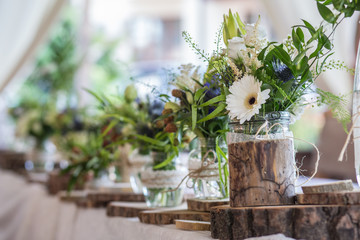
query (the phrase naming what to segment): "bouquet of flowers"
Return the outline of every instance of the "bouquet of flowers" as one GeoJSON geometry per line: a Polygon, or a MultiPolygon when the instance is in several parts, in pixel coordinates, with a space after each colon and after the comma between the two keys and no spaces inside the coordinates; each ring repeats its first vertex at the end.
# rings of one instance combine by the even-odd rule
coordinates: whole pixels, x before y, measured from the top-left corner
{"type": "Polygon", "coordinates": [[[282,43],[268,42],[265,34],[260,25],[260,16],[256,24],[244,24],[237,13],[233,14],[229,9],[229,15],[224,15],[224,19],[222,31],[225,48],[220,50],[219,44],[220,34],[218,34],[218,47],[211,57],[200,49],[186,32],[184,32],[185,39],[201,58],[208,63],[207,78],[216,78],[218,96],[210,101],[205,102],[202,106],[211,104],[217,106],[205,119],[208,120],[227,115],[233,120],[237,120],[241,124],[250,120],[256,115],[265,117],[266,113],[283,111],[287,111],[296,119],[304,106],[310,104],[314,105],[323,103],[331,105],[334,114],[345,126],[351,117],[345,108],[346,102],[343,96],[337,96],[319,89],[314,89],[313,84],[317,77],[327,69],[334,67],[350,70],[341,63],[328,59],[332,54],[332,46],[331,38],[338,24],[334,21],[330,33],[327,32],[323,22],[317,29],[304,19],[302,25],[294,26],[291,35],[282,43]],[[317,93],[309,98],[309,93],[317,93]],[[311,36],[307,40],[305,36],[311,36]]]}

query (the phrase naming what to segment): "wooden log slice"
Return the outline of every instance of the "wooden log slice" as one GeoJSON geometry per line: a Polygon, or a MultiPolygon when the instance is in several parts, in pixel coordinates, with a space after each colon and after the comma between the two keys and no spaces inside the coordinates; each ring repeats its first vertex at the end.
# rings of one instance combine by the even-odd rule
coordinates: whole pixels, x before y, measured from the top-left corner
{"type": "Polygon", "coordinates": [[[296,200],[298,204],[309,205],[360,205],[360,192],[358,191],[351,191],[353,192],[349,192],[327,193],[322,193],[302,194],[298,194],[296,198],[296,200]]]}
{"type": "Polygon", "coordinates": [[[100,207],[106,207],[110,202],[115,201],[136,202],[145,202],[145,198],[143,194],[139,194],[124,192],[90,192],[87,196],[87,200],[92,203],[93,206],[100,207]]]}
{"type": "Polygon", "coordinates": [[[87,192],[83,190],[76,190],[69,192],[65,191],[61,191],[57,194],[61,201],[68,202],[73,202],[75,203],[84,200],[86,200],[87,194],[87,192]]]}
{"type": "MultiPolygon", "coordinates": [[[[58,171],[53,171],[48,174],[47,184],[47,188],[50,195],[54,195],[61,191],[67,190],[70,180],[71,177],[70,174],[62,174],[58,171]]],[[[80,190],[84,189],[84,185],[82,184],[74,184],[76,185],[72,188],[75,190],[80,190]]]]}
{"type": "Polygon", "coordinates": [[[175,222],[176,228],[185,230],[198,231],[210,231],[211,224],[210,223],[210,222],[199,221],[187,220],[175,220],[175,222]]]}
{"type": "Polygon", "coordinates": [[[302,186],[302,189],[304,194],[313,193],[321,193],[334,192],[351,191],[354,189],[353,184],[351,180],[345,180],[341,181],[338,181],[330,183],[322,184],[318,185],[306,186],[302,186]]]}
{"type": "Polygon", "coordinates": [[[9,150],[1,150],[0,153],[0,168],[1,168],[14,171],[19,173],[23,173],[26,172],[25,169],[25,165],[26,157],[25,153],[17,152],[9,150]]]}
{"type": "Polygon", "coordinates": [[[210,220],[210,213],[208,212],[200,212],[185,210],[153,210],[151,211],[143,211],[139,213],[139,218],[140,222],[150,224],[175,224],[174,220],[179,219],[188,220],[205,221],[209,222],[210,220]]]}
{"type": "Polygon", "coordinates": [[[147,207],[146,203],[138,202],[110,202],[107,207],[107,216],[114,217],[138,217],[138,215],[141,211],[152,210],[154,209],[152,208],[147,207]]]}
{"type": "Polygon", "coordinates": [[[197,211],[210,212],[210,208],[214,207],[215,206],[228,205],[229,203],[229,199],[210,200],[201,199],[197,199],[193,198],[194,199],[187,199],[187,202],[188,210],[195,211],[197,211]]]}
{"type": "Polygon", "coordinates": [[[211,229],[213,238],[218,238],[222,240],[241,239],[281,233],[288,237],[297,239],[318,240],[360,239],[359,225],[360,219],[360,205],[292,205],[294,206],[288,205],[284,206],[250,207],[231,208],[227,206],[214,207],[211,211],[211,229]]]}
{"type": "Polygon", "coordinates": [[[247,206],[281,205],[294,203],[295,189],[294,183],[295,181],[295,167],[293,141],[290,139],[279,139],[277,140],[264,140],[240,142],[229,144],[229,150],[228,148],[229,158],[230,184],[230,206],[234,207],[247,206]]]}

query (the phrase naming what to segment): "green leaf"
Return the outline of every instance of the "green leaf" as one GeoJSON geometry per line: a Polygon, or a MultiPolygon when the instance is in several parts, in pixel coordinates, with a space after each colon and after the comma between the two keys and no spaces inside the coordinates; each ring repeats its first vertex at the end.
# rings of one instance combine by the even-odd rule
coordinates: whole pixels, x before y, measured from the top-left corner
{"type": "Polygon", "coordinates": [[[344,6],[344,1],[342,0],[333,0],[333,2],[332,2],[335,9],[339,11],[340,12],[343,10],[344,6]]]}
{"type": "Polygon", "coordinates": [[[314,27],[308,22],[307,21],[302,19],[302,20],[304,23],[306,27],[309,31],[312,36],[316,31],[314,27]]]}
{"type": "Polygon", "coordinates": [[[334,22],[335,24],[335,16],[330,9],[323,4],[322,4],[318,2],[317,4],[318,10],[323,19],[328,22],[333,24],[334,22]]]}
{"type": "Polygon", "coordinates": [[[328,38],[325,34],[321,34],[321,37],[323,45],[326,49],[331,50],[332,45],[331,44],[330,40],[328,38]]]}
{"type": "Polygon", "coordinates": [[[135,136],[141,140],[142,140],[149,143],[157,146],[164,147],[167,143],[167,141],[160,141],[156,139],[151,138],[143,135],[135,134],[135,136]]]}
{"type": "Polygon", "coordinates": [[[118,123],[118,121],[116,120],[111,121],[110,123],[102,133],[100,136],[102,138],[108,134],[110,130],[111,131],[118,123]]]}
{"type": "Polygon", "coordinates": [[[135,121],[134,121],[131,119],[123,116],[119,114],[105,114],[102,116],[100,117],[105,119],[108,118],[115,118],[123,122],[124,122],[134,125],[136,124],[135,121]]]}
{"type": "Polygon", "coordinates": [[[196,126],[197,118],[197,107],[196,105],[192,105],[192,109],[191,107],[192,111],[192,130],[194,130],[196,126]]]}
{"type": "Polygon", "coordinates": [[[174,153],[172,153],[166,160],[160,163],[153,167],[153,169],[159,169],[164,167],[171,163],[174,158],[176,154],[174,153]]]}
{"type": "Polygon", "coordinates": [[[282,48],[282,44],[278,46],[274,46],[275,48],[273,49],[276,57],[278,58],[286,65],[290,68],[291,64],[291,59],[288,53],[282,48]]]}
{"type": "Polygon", "coordinates": [[[277,42],[271,42],[259,53],[258,58],[259,60],[263,60],[266,52],[268,48],[274,44],[275,43],[277,42]]]}
{"type": "Polygon", "coordinates": [[[204,92],[209,89],[204,88],[200,88],[202,89],[197,90],[194,96],[194,102],[197,103],[198,101],[204,93],[204,92]]]}
{"type": "Polygon", "coordinates": [[[93,91],[89,89],[83,89],[90,94],[98,100],[102,106],[105,106],[106,104],[104,100],[97,94],[93,91]]]}
{"type": "Polygon", "coordinates": [[[296,30],[296,34],[298,37],[300,41],[304,43],[304,34],[301,28],[299,26],[296,30]]]}
{"type": "Polygon", "coordinates": [[[211,99],[204,103],[200,105],[199,106],[199,107],[203,107],[211,105],[218,102],[225,101],[226,97],[225,96],[221,94],[221,95],[218,96],[211,99]]]}
{"type": "Polygon", "coordinates": [[[297,35],[294,28],[292,30],[292,37],[293,43],[296,48],[296,49],[300,51],[301,47],[301,44],[300,40],[297,35]]]}
{"type": "Polygon", "coordinates": [[[213,118],[214,118],[225,109],[226,105],[225,103],[220,103],[218,107],[211,113],[207,116],[199,120],[197,123],[199,123],[207,121],[213,118]]]}
{"type": "Polygon", "coordinates": [[[274,86],[276,87],[283,97],[290,101],[292,104],[293,102],[290,96],[288,96],[284,90],[275,84],[274,86]]]}
{"type": "Polygon", "coordinates": [[[239,28],[241,35],[245,35],[246,34],[245,25],[241,20],[239,15],[238,12],[236,12],[235,17],[236,20],[239,27],[239,28]]]}

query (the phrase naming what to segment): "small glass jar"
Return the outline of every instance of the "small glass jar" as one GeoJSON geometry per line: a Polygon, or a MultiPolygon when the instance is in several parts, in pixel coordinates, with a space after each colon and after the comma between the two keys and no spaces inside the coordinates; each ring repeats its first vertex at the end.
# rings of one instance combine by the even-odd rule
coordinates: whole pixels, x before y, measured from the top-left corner
{"type": "Polygon", "coordinates": [[[152,152],[153,164],[148,164],[140,174],[143,187],[143,192],[146,200],[147,206],[152,207],[172,207],[177,206],[181,204],[183,200],[184,191],[184,187],[180,184],[182,180],[187,174],[187,170],[184,166],[178,165],[176,159],[173,159],[171,163],[159,169],[155,169],[154,167],[168,158],[168,154],[161,152],[152,152]]]}
{"type": "Polygon", "coordinates": [[[143,192],[143,188],[142,183],[140,177],[140,173],[143,168],[152,161],[152,158],[150,154],[140,154],[138,149],[135,149],[130,155],[128,158],[128,161],[126,165],[127,169],[125,174],[130,181],[131,187],[134,193],[141,193],[143,192]]]}
{"type": "Polygon", "coordinates": [[[263,115],[255,115],[252,119],[241,124],[237,121],[233,121],[229,123],[229,127],[230,131],[227,135],[228,151],[229,156],[230,188],[230,207],[260,206],[294,204],[296,173],[295,154],[293,140],[293,134],[289,128],[291,117],[289,112],[270,112],[263,115]]]}
{"type": "Polygon", "coordinates": [[[55,146],[48,140],[42,144],[38,144],[28,153],[26,162],[25,163],[25,169],[28,171],[35,172],[39,173],[50,172],[54,169],[55,157],[55,150],[54,152],[55,146]]]}
{"type": "MultiPolygon", "coordinates": [[[[216,153],[216,138],[197,138],[197,147],[189,153],[189,172],[195,171],[203,167],[204,169],[196,175],[198,176],[192,179],[195,198],[204,199],[224,199],[227,195],[227,190],[224,184],[220,179],[219,164],[219,160],[216,153]]],[[[222,141],[220,141],[219,146],[226,155],[227,153],[227,145],[222,141]]],[[[223,167],[226,159],[221,158],[220,166],[223,167]]],[[[222,172],[222,177],[223,181],[227,181],[224,176],[222,172]]]]}

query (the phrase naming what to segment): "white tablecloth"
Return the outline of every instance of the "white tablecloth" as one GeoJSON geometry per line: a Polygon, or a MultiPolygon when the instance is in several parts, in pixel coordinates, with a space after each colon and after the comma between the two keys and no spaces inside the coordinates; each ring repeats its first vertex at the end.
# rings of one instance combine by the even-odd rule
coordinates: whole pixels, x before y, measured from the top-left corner
{"type": "MultiPolygon", "coordinates": [[[[107,217],[105,208],[93,209],[77,208],[75,204],[62,202],[55,196],[49,196],[43,186],[39,184],[30,184],[18,175],[6,171],[0,170],[0,240],[53,240],[69,240],[73,239],[79,240],[84,239],[89,240],[93,239],[110,240],[114,239],[133,240],[139,239],[154,240],[168,240],[175,239],[187,240],[185,239],[207,240],[211,239],[209,231],[187,231],[175,229],[175,225],[162,225],[162,226],[143,224],[136,218],[107,217]]],[[[270,237],[258,238],[259,239],[286,239],[279,235],[270,237]]]]}

